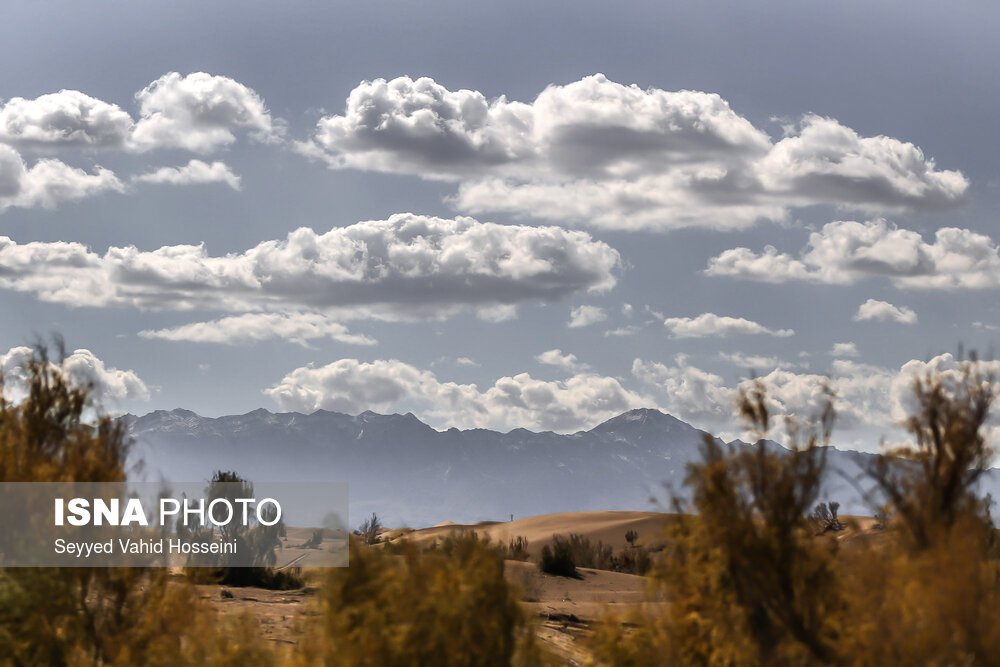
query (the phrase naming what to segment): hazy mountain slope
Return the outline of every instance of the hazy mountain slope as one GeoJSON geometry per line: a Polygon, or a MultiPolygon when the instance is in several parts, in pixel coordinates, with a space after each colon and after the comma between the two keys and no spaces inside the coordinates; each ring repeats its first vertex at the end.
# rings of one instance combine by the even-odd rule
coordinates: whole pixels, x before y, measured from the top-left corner
{"type": "MultiPolygon", "coordinates": [[[[350,485],[352,524],[374,510],[393,524],[429,525],[445,519],[466,522],[572,511],[656,509],[651,496],[667,501],[666,487],[681,491],[688,462],[698,460],[705,433],[669,415],[653,410],[632,410],[609,420],[588,431],[567,435],[518,429],[505,434],[481,429],[436,431],[411,414],[380,415],[368,411],[356,416],[324,411],[311,414],[271,413],[262,409],[241,415],[207,419],[187,410],[157,411],[141,417],[125,416],[136,444],[132,458],[145,464],[138,476],[176,481],[205,480],[217,469],[232,469],[251,479],[273,481],[346,480],[350,485]]],[[[871,455],[829,449],[825,497],[841,501],[844,513],[861,513],[867,509],[858,481],[871,455]]]]}

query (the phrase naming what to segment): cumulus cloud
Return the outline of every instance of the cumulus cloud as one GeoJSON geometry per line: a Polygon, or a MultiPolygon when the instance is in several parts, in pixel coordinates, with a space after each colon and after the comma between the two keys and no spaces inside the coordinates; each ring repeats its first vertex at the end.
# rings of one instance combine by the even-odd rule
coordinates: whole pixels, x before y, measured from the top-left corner
{"type": "Polygon", "coordinates": [[[937,171],[935,163],[916,146],[887,136],[861,137],[853,130],[832,119],[809,114],[802,121],[798,134],[781,139],[757,165],[757,174],[766,190],[773,195],[780,196],[794,206],[825,202],[847,208],[880,213],[912,213],[945,208],[962,200],[969,183],[959,171],[937,171]]]}
{"type": "Polygon", "coordinates": [[[175,71],[162,76],[134,95],[139,106],[139,119],[135,124],[131,138],[131,146],[138,151],[166,148],[178,148],[200,153],[207,153],[236,142],[236,130],[247,131],[254,140],[265,142],[278,140],[282,132],[281,127],[272,118],[261,97],[252,89],[228,77],[196,72],[183,76],[175,71]]]}
{"type": "Polygon", "coordinates": [[[282,311],[305,310],[324,312],[339,319],[372,317],[391,320],[447,317],[464,308],[482,308],[534,301],[552,301],[577,293],[613,288],[620,259],[616,250],[582,232],[552,227],[532,227],[478,222],[470,218],[447,219],[398,213],[387,220],[361,222],[320,234],[309,228],[296,229],[283,239],[264,242],[244,252],[212,257],[203,245],[165,246],[153,251],[141,251],[134,247],[111,247],[101,255],[76,242],[36,242],[21,244],[0,236],[0,287],[35,294],[42,300],[80,306],[125,306],[164,310],[282,311]]]}
{"type": "MultiPolygon", "coordinates": [[[[948,352],[934,357],[926,361],[912,360],[903,365],[898,373],[892,379],[890,391],[891,397],[891,414],[895,420],[900,421],[920,409],[913,390],[914,382],[928,378],[929,374],[941,378],[946,394],[955,395],[962,382],[965,372],[972,371],[979,373],[983,379],[992,380],[995,393],[1000,390],[1000,383],[996,382],[1000,374],[1000,361],[962,361],[948,352]]],[[[989,422],[995,426],[999,419],[994,410],[989,422]]]]}
{"type": "Polygon", "coordinates": [[[743,369],[748,369],[756,371],[760,370],[764,370],[797,365],[777,359],[777,357],[761,355],[752,355],[739,352],[720,352],[717,356],[721,359],[743,369]]]}
{"type": "Polygon", "coordinates": [[[351,359],[342,359],[322,367],[302,367],[294,370],[263,393],[274,399],[283,410],[310,412],[320,409],[356,414],[364,410],[390,411],[406,405],[419,405],[424,418],[439,426],[476,427],[506,430],[515,427],[570,432],[589,427],[631,408],[650,405],[649,400],[624,388],[617,379],[584,373],[556,382],[536,379],[525,373],[499,379],[483,392],[474,384],[459,384],[438,379],[434,374],[397,360],[379,360],[369,363],[351,359]]]}
{"type": "MultiPolygon", "coordinates": [[[[828,389],[832,390],[838,430],[872,429],[885,432],[895,428],[917,409],[913,391],[914,382],[933,371],[944,378],[946,387],[958,387],[963,370],[971,362],[961,362],[949,354],[943,354],[926,361],[912,360],[895,369],[844,359],[833,360],[829,373],[824,375],[776,368],[755,380],[743,379],[730,384],[720,376],[693,366],[685,355],[678,355],[671,364],[635,359],[632,374],[656,396],[661,396],[665,409],[704,428],[717,429],[735,423],[734,402],[740,391],[749,389],[752,382],[759,381],[765,386],[768,407],[772,417],[789,416],[807,420],[815,417],[828,395],[828,389]]],[[[1000,377],[1000,361],[975,362],[979,372],[986,376],[1000,377]]]]}
{"type": "Polygon", "coordinates": [[[569,372],[576,372],[586,370],[590,367],[587,364],[580,362],[574,354],[568,353],[563,353],[560,349],[556,348],[543,352],[535,357],[536,361],[542,364],[555,366],[569,372]]]}
{"type": "Polygon", "coordinates": [[[820,231],[811,233],[807,246],[797,259],[768,245],[760,255],[744,247],[727,250],[708,261],[707,274],[776,283],[801,280],[832,284],[849,284],[868,278],[883,277],[904,288],[944,290],[994,288],[1000,286],[1000,256],[997,245],[990,237],[965,229],[949,227],[938,229],[932,243],[927,243],[919,233],[898,227],[882,219],[867,222],[841,221],[827,223],[820,231]]]}
{"type": "Polygon", "coordinates": [[[82,169],[72,167],[56,159],[48,158],[38,160],[29,168],[18,152],[8,146],[0,144],[0,212],[11,207],[27,208],[38,207],[53,209],[63,202],[75,200],[107,192],[124,192],[124,185],[113,172],[98,166],[90,173],[82,169]]]}
{"type": "Polygon", "coordinates": [[[743,318],[737,318],[726,316],[720,316],[713,313],[705,313],[693,318],[683,317],[665,318],[664,324],[676,338],[726,337],[732,335],[763,334],[780,337],[788,337],[794,335],[794,330],[788,329],[772,330],[756,322],[743,318]]]}
{"type": "Polygon", "coordinates": [[[308,347],[310,341],[326,338],[342,343],[362,345],[374,345],[377,341],[368,336],[350,332],[346,326],[317,313],[248,313],[242,315],[227,317],[212,321],[192,323],[172,328],[139,331],[139,336],[149,339],[230,344],[252,343],[274,338],[279,338],[308,347]]]}
{"type": "Polygon", "coordinates": [[[301,153],[324,161],[332,168],[349,168],[408,174],[460,183],[451,203],[469,213],[505,211],[514,214],[614,228],[663,230],[686,226],[730,228],[747,227],[759,219],[784,220],[790,208],[826,204],[882,213],[917,213],[953,205],[964,199],[968,184],[961,172],[940,170],[917,146],[885,136],[865,137],[831,119],[809,114],[778,143],[733,110],[720,95],[695,91],[671,91],[618,84],[599,74],[564,85],[550,85],[529,103],[489,98],[474,90],[450,90],[429,78],[364,81],[349,94],[344,112],[320,118],[311,140],[296,144],[301,153]]]}
{"type": "Polygon", "coordinates": [[[568,328],[578,328],[587,326],[607,320],[607,313],[600,307],[585,305],[574,307],[571,311],[571,318],[568,324],[568,328]]]}
{"type": "Polygon", "coordinates": [[[857,346],[854,342],[843,342],[841,343],[835,343],[829,353],[831,356],[838,357],[856,357],[860,356],[857,346]]]}
{"type": "MultiPolygon", "coordinates": [[[[768,407],[773,417],[792,416],[801,419],[809,419],[815,416],[827,397],[827,387],[835,390],[834,405],[837,411],[837,425],[845,430],[875,425],[882,427],[892,426],[890,394],[894,374],[886,369],[838,359],[834,364],[830,376],[796,372],[783,368],[776,368],[757,378],[766,388],[768,407]]],[[[729,384],[720,376],[693,366],[684,355],[678,355],[673,364],[634,360],[632,374],[645,385],[663,394],[666,408],[681,418],[706,428],[729,426],[735,422],[735,401],[741,390],[748,390],[754,380],[746,379],[729,384]]]]}
{"type": "MultiPolygon", "coordinates": [[[[109,367],[89,350],[77,349],[58,365],[52,364],[53,369],[58,369],[72,386],[89,389],[91,397],[98,401],[109,400],[149,400],[149,391],[144,382],[131,370],[121,370],[109,367]]],[[[33,357],[33,350],[25,346],[10,348],[7,353],[0,355],[0,366],[4,380],[4,390],[9,400],[20,401],[27,393],[27,366],[33,357]]]]}
{"type": "Polygon", "coordinates": [[[875,320],[886,322],[893,322],[903,324],[914,324],[918,321],[915,311],[907,307],[898,307],[885,301],[870,299],[860,306],[853,319],[857,321],[875,320]]]}
{"type": "Polygon", "coordinates": [[[210,164],[200,160],[192,159],[186,165],[179,167],[164,167],[133,177],[134,182],[157,184],[182,185],[220,183],[225,184],[235,190],[242,189],[241,177],[237,175],[223,161],[215,161],[210,164]]]}
{"type": "Polygon", "coordinates": [[[688,363],[688,357],[682,354],[675,357],[674,364],[668,365],[657,362],[647,362],[637,358],[633,361],[632,373],[639,381],[663,394],[666,401],[664,406],[667,411],[680,418],[698,423],[724,423],[732,418],[737,394],[733,389],[725,386],[725,382],[721,376],[700,369],[688,363]]]}
{"type": "Polygon", "coordinates": [[[0,105],[0,142],[22,149],[46,152],[67,148],[123,148],[128,139],[133,125],[131,116],[119,107],[74,90],[62,90],[57,93],[46,94],[33,99],[14,97],[0,105]]]}
{"type": "Polygon", "coordinates": [[[137,120],[116,104],[103,101],[76,90],[63,90],[30,99],[15,97],[0,105],[0,142],[22,150],[49,152],[67,149],[125,149],[143,152],[155,149],[176,148],[207,154],[236,142],[236,132],[245,131],[256,141],[269,142],[279,140],[283,133],[283,122],[272,117],[260,96],[249,87],[228,77],[199,72],[183,75],[170,71],[134,95],[139,108],[137,120]]]}

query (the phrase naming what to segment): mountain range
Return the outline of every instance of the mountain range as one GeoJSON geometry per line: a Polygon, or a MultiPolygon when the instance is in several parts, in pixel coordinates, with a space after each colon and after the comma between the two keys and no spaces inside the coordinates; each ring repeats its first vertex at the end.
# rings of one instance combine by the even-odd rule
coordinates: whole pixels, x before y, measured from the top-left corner
{"type": "MultiPolygon", "coordinates": [[[[673,493],[683,494],[688,463],[700,460],[700,446],[708,434],[670,415],[649,408],[627,411],[589,430],[567,435],[518,429],[505,433],[482,429],[437,431],[410,413],[385,415],[367,411],[355,416],[322,410],[310,414],[270,412],[262,408],[242,415],[208,418],[184,409],[122,417],[135,443],[130,456],[131,478],[180,482],[207,480],[215,470],[234,470],[247,479],[272,482],[315,481],[348,481],[350,488],[350,517],[353,526],[374,511],[390,525],[426,526],[445,520],[461,523],[571,511],[668,509],[673,493]]],[[[874,455],[830,448],[821,499],[841,502],[841,513],[870,514],[864,471],[874,455]]],[[[1000,489],[1000,470],[992,470],[985,485],[1000,489]]],[[[735,441],[731,445],[738,448],[758,446],[735,441]]],[[[765,446],[788,452],[769,440],[765,446]]]]}

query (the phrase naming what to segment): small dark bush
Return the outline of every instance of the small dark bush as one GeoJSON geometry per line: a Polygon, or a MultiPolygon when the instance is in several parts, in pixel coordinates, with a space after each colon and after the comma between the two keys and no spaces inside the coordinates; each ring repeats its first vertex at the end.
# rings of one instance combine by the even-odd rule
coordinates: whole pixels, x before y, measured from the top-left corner
{"type": "Polygon", "coordinates": [[[542,550],[538,568],[544,573],[559,576],[579,578],[570,541],[560,535],[555,535],[551,545],[545,545],[542,550]]]}

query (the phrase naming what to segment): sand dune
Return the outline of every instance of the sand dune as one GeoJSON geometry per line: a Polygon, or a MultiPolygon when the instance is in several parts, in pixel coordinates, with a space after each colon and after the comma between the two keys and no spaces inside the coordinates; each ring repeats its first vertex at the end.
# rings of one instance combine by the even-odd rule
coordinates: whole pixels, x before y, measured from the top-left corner
{"type": "Polygon", "coordinates": [[[553,535],[574,533],[579,534],[595,542],[599,540],[617,550],[625,548],[627,544],[625,537],[627,531],[634,530],[639,534],[637,544],[651,546],[661,542],[665,524],[671,515],[657,512],[627,511],[588,511],[534,516],[507,522],[482,522],[471,524],[454,524],[446,521],[433,527],[411,531],[400,529],[387,532],[384,537],[390,540],[405,539],[423,547],[450,534],[466,531],[474,531],[482,537],[489,536],[492,541],[505,543],[520,536],[528,539],[528,549],[532,556],[537,556],[544,545],[550,543],[553,535]]]}

